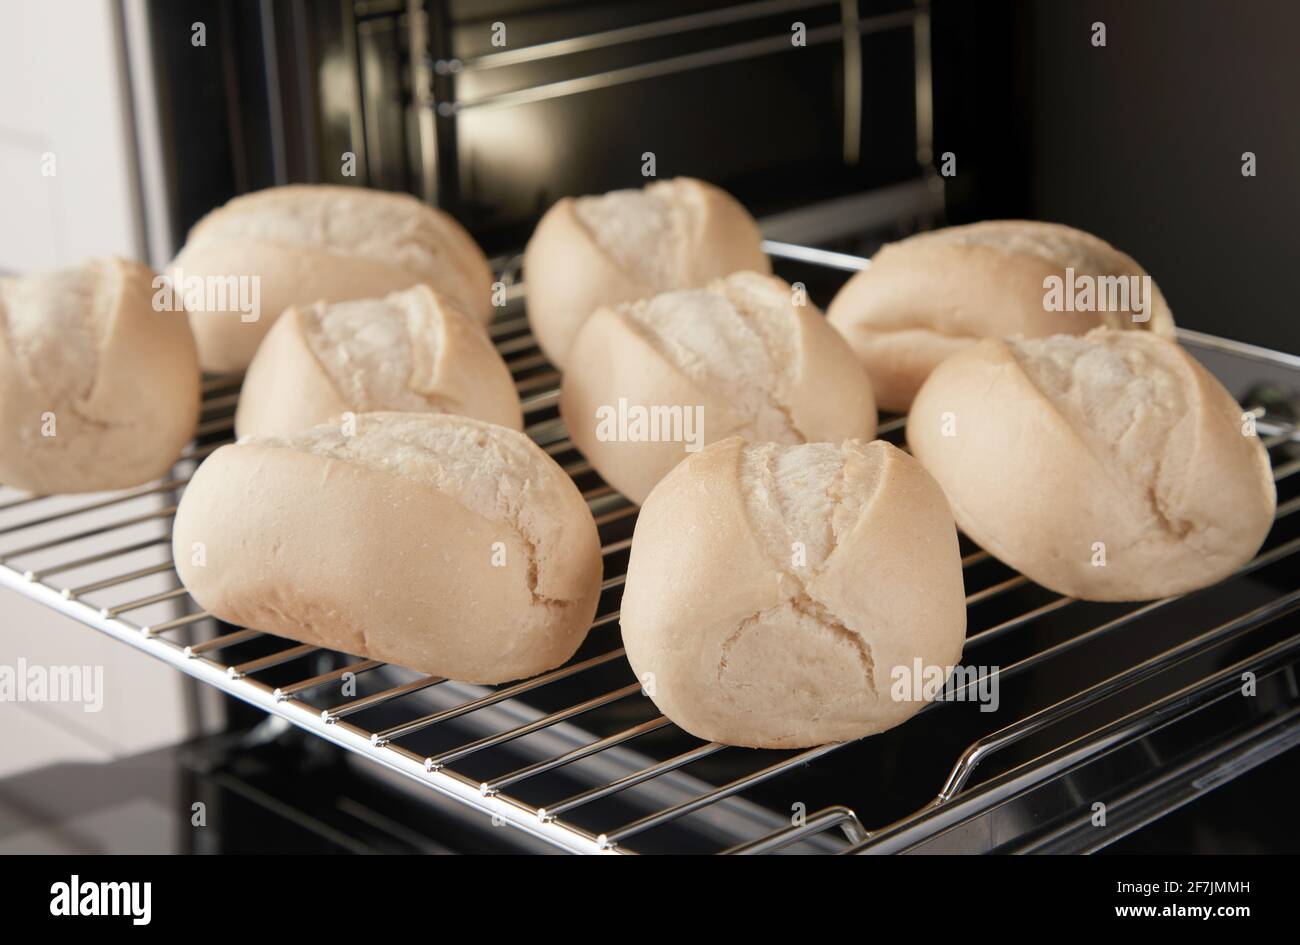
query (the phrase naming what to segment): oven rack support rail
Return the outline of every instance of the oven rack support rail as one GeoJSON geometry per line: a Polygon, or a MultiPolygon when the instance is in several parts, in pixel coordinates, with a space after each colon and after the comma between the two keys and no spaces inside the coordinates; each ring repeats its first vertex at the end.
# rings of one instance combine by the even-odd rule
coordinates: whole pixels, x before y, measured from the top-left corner
{"type": "MultiPolygon", "coordinates": [[[[1248,670],[1263,679],[1291,672],[1300,653],[1298,632],[984,781],[974,781],[980,765],[999,752],[1227,644],[1236,643],[1300,611],[1300,588],[1292,590],[1075,691],[976,740],[957,757],[933,801],[895,823],[868,826],[849,805],[833,805],[810,813],[796,826],[770,812],[765,819],[744,806],[746,790],[775,779],[796,779],[800,768],[846,746],[829,745],[796,752],[748,752],[751,768],[727,783],[712,784],[687,776],[687,767],[722,752],[749,751],[706,742],[657,762],[629,752],[638,738],[672,727],[631,681],[557,710],[542,712],[526,704],[531,692],[596,670],[626,665],[617,642],[548,673],[503,687],[468,687],[427,676],[336,705],[311,702],[310,694],[348,673],[368,673],[384,664],[341,655],[335,668],[274,686],[258,675],[328,651],[286,640],[277,652],[241,662],[219,658],[224,652],[252,640],[276,638],[241,628],[187,644],[175,633],[215,623],[178,585],[171,560],[125,570],[120,561],[110,576],[79,584],[60,576],[92,564],[105,567],[142,549],[169,549],[170,520],[190,466],[231,439],[238,378],[207,379],[200,438],[183,456],[172,479],[104,497],[87,497],[56,513],[36,505],[53,497],[0,495],[0,584],[154,657],[219,690],[483,814],[569,852],[603,854],[636,853],[636,837],[694,814],[739,813],[748,834],[719,851],[746,855],[797,848],[822,852],[885,852],[910,850],[989,817],[1001,806],[1224,701],[1248,670]],[[643,816],[599,830],[583,829],[567,815],[593,801],[673,780],[673,791],[643,816]],[[604,780],[577,794],[536,806],[512,796],[510,788],[542,773],[617,758],[604,766],[604,780]],[[457,771],[457,763],[487,748],[561,732],[532,763],[484,781],[457,771]],[[401,745],[406,736],[484,711],[504,711],[505,725],[430,756],[401,745]],[[375,731],[351,721],[362,710],[434,691],[449,693],[440,707],[375,731]],[[601,738],[571,728],[588,715],[638,698],[645,703],[647,718],[601,738]],[[158,575],[172,580],[167,590],[105,603],[88,600],[158,575]],[[186,612],[154,623],[134,623],[124,615],[171,604],[186,612]],[[114,511],[117,506],[155,496],[163,507],[139,514],[114,511]],[[158,525],[160,532],[137,540],[113,539],[116,532],[144,525],[158,525]],[[78,515],[119,516],[90,528],[73,525],[78,515]],[[27,567],[25,558],[58,551],[59,559],[27,567]],[[119,542],[88,554],[81,543],[91,539],[119,542]]],[[[600,528],[628,527],[638,510],[596,477],[573,448],[555,412],[558,376],[537,349],[519,309],[524,291],[507,261],[510,306],[490,329],[519,386],[529,434],[572,475],[592,484],[582,489],[600,528]]],[[[1128,790],[1117,808],[1130,830],[1300,741],[1300,707],[1293,707],[1207,749],[1181,767],[1128,790]]],[[[1183,597],[1145,603],[993,671],[1012,679],[1172,607],[1183,597]]],[[[1300,459],[1285,451],[1300,441],[1295,426],[1255,411],[1279,483],[1300,472],[1300,459]]],[[[770,241],[765,246],[774,259],[849,273],[870,265],[866,258],[770,241]]],[[[968,655],[1077,602],[1059,596],[967,637],[968,655]]],[[[1244,357],[1300,375],[1300,358],[1181,330],[1183,342],[1244,357]]],[[[1274,566],[1300,552],[1300,537],[1267,546],[1238,576],[1274,566]]],[[[620,589],[625,574],[609,560],[627,549],[630,539],[602,537],[606,593],[620,589]]],[[[972,590],[968,573],[968,608],[1030,584],[1019,575],[972,590]]],[[[618,610],[601,607],[591,634],[608,634],[617,626],[618,610]]],[[[1064,844],[1072,829],[1067,825],[1035,841],[1043,850],[1064,844]]],[[[1300,495],[1278,504],[1277,518],[1283,521],[1300,509],[1300,495]]],[[[906,420],[897,418],[881,423],[880,436],[898,436],[906,420]]],[[[966,569],[990,559],[977,550],[962,559],[966,569]]],[[[945,702],[929,704],[921,714],[944,711],[945,702]]]]}

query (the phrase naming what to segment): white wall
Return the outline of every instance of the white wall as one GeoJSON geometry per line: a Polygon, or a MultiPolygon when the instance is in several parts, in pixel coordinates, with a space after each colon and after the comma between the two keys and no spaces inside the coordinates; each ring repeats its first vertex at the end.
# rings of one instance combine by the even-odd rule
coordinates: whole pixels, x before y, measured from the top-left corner
{"type": "MultiPolygon", "coordinates": [[[[0,4],[0,273],[67,266],[90,256],[113,254],[142,258],[144,243],[137,191],[130,99],[118,5],[110,0],[3,0],[0,4]],[[42,158],[54,154],[55,175],[42,175],[42,158]]],[[[77,705],[0,703],[0,807],[4,806],[3,778],[29,768],[66,760],[96,761],[132,754],[191,735],[195,729],[185,700],[185,678],[166,666],[15,594],[0,590],[0,663],[14,665],[19,658],[41,665],[92,665],[103,668],[107,692],[103,712],[85,715],[77,705]]],[[[28,532],[3,532],[47,513],[52,505],[75,507],[92,499],[50,499],[0,513],[0,554],[29,542],[28,532]]],[[[53,534],[65,534],[122,519],[120,506],[50,525],[53,534]]],[[[127,601],[170,586],[163,579],[122,589],[127,601]]],[[[142,501],[157,508],[167,500],[155,495],[142,501]]],[[[7,501],[15,494],[0,490],[7,501]]],[[[82,578],[86,583],[106,574],[82,578]]]]}
{"type": "Polygon", "coordinates": [[[144,241],[137,191],[126,66],[117,4],[109,0],[6,0],[0,4],[0,271],[15,272],[66,266],[86,257],[112,254],[143,259],[144,241]],[[54,156],[54,176],[42,174],[42,162],[46,154],[54,156]]]}

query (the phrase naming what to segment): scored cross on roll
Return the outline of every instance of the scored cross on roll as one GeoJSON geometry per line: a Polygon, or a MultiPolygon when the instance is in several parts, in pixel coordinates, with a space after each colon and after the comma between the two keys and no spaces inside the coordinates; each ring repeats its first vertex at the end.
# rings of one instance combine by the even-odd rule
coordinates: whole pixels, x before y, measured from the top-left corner
{"type": "Polygon", "coordinates": [[[1102,329],[1082,335],[1023,340],[987,339],[942,363],[921,388],[908,419],[907,438],[913,452],[942,486],[962,530],[995,557],[1049,589],[1082,599],[1106,601],[1146,600],[1188,592],[1225,578],[1253,556],[1270,531],[1276,504],[1276,491],[1267,455],[1252,422],[1221,384],[1176,343],[1148,333],[1102,329]]]}
{"type": "Polygon", "coordinates": [[[653,182],[640,190],[620,190],[601,195],[561,199],[545,213],[527,245],[524,257],[527,317],[538,343],[553,364],[563,369],[570,363],[570,349],[582,325],[597,308],[644,298],[672,290],[699,287],[738,270],[770,273],[770,263],[761,246],[762,237],[754,220],[732,196],[712,185],[689,177],[653,182]]]}
{"type": "Polygon", "coordinates": [[[154,302],[158,291],[153,272],[143,265],[119,259],[101,259],[59,271],[0,279],[0,483],[39,493],[98,491],[133,486],[166,474],[194,432],[200,409],[200,382],[194,342],[184,316],[154,302]]]}
{"type": "Polygon", "coordinates": [[[966,621],[961,560],[954,521],[938,485],[912,457],[884,441],[793,445],[751,444],[734,437],[712,445],[681,463],[654,488],[640,513],[634,533],[620,620],[628,659],[646,691],[665,715],[698,738],[749,747],[794,748],[859,738],[897,725],[921,710],[931,695],[895,685],[918,664],[943,680],[961,657],[966,621]]]}
{"type": "Polygon", "coordinates": [[[511,372],[479,324],[445,297],[422,285],[381,298],[293,306],[276,322],[256,353],[241,390],[235,421],[236,435],[289,433],[335,419],[344,413],[387,411],[454,413],[517,429],[522,429],[522,410],[511,372]]]}
{"type": "Polygon", "coordinates": [[[562,378],[560,411],[575,445],[605,480],[635,502],[640,502],[674,465],[706,445],[736,434],[750,441],[786,444],[871,438],[877,426],[869,379],[851,351],[804,295],[776,277],[741,271],[701,288],[664,293],[649,299],[599,309],[582,328],[573,347],[570,368],[562,378]]]}

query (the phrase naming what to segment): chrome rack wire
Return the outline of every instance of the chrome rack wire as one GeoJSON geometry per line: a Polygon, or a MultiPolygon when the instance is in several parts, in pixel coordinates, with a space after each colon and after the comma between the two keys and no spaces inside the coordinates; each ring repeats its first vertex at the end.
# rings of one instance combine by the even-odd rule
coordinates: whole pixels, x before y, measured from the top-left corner
{"type": "MultiPolygon", "coordinates": [[[[605,564],[604,593],[588,642],[567,665],[527,680],[496,687],[470,686],[221,624],[197,606],[175,579],[168,533],[178,497],[201,459],[231,438],[239,377],[207,378],[201,432],[167,480],[106,496],[30,496],[0,491],[0,583],[441,795],[564,850],[585,853],[657,852],[693,837],[691,850],[745,854],[780,852],[882,852],[914,849],[977,829],[983,839],[965,847],[996,847],[993,819],[1011,803],[1191,718],[1229,703],[1245,672],[1266,680],[1285,675],[1300,654],[1300,635],[1282,621],[1300,609],[1300,588],[1267,593],[1253,582],[1248,606],[1224,615],[1220,587],[1261,576],[1297,555],[1300,496],[1290,479],[1300,468],[1296,427],[1255,410],[1282,494],[1274,534],[1256,558],[1217,588],[1145,604],[1100,607],[1044,591],[963,542],[971,627],[964,662],[989,662],[970,686],[997,680],[1010,715],[961,717],[958,701],[936,702],[890,734],[802,751],[754,751],[695,740],[660,715],[633,678],[617,639],[618,605],[637,508],[601,481],[576,451],[557,414],[558,375],[539,352],[524,317],[515,259],[504,262],[509,302],[489,331],[519,384],[528,433],[574,477],[597,518],[605,564]],[[887,738],[920,758],[934,777],[931,799],[912,810],[865,814],[862,789],[888,768],[880,759],[834,768],[837,754],[858,754],[887,738]],[[1144,652],[1088,670],[1083,658],[1117,641],[1148,641],[1144,652]],[[963,739],[972,719],[979,727],[952,748],[923,727],[937,717],[963,739]],[[831,800],[792,820],[786,805],[830,794],[831,800]],[[366,684],[346,698],[334,695],[345,678],[366,684]],[[1187,602],[1210,621],[1202,628],[1188,615],[1187,602]]],[[[1115,799],[1121,834],[1211,785],[1298,741],[1300,706],[1290,704],[1266,717],[1255,717],[1190,761],[1126,780],[1115,799]]],[[[869,265],[868,259],[771,241],[765,246],[779,267],[836,278],[869,265]]],[[[1269,362],[1299,374],[1293,358],[1187,332],[1183,342],[1269,362]]],[[[1067,818],[1032,842],[1051,850],[1077,837],[1067,818]]],[[[900,443],[905,417],[882,421],[879,435],[900,443]]]]}

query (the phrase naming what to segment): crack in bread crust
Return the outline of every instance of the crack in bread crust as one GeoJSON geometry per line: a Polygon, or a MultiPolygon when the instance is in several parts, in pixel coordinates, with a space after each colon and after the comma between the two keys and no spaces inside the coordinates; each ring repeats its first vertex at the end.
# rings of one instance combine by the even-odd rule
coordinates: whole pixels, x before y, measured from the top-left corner
{"type": "Polygon", "coordinates": [[[391,475],[404,475],[424,481],[469,512],[512,531],[527,555],[525,578],[533,603],[547,607],[567,607],[577,601],[550,598],[541,593],[543,547],[560,540],[552,520],[525,520],[528,509],[545,504],[530,502],[532,493],[550,488],[558,470],[551,470],[531,451],[536,448],[520,433],[466,418],[427,414],[370,413],[358,415],[356,434],[346,437],[333,425],[323,425],[285,437],[253,436],[244,441],[251,445],[296,450],[391,475]],[[477,491],[467,491],[466,485],[488,484],[477,491]],[[496,475],[476,475],[491,466],[496,475]]]}
{"type": "Polygon", "coordinates": [[[776,289],[771,278],[750,273],[738,273],[699,289],[687,289],[617,306],[613,309],[623,324],[691,382],[734,411],[744,424],[734,431],[751,440],[796,445],[808,440],[794,419],[789,397],[799,381],[801,327],[785,293],[776,289]],[[779,350],[783,341],[793,352],[779,350]]]}
{"type": "Polygon", "coordinates": [[[1140,334],[1101,328],[1081,337],[1059,336],[1033,341],[1007,341],[1008,348],[1022,375],[1065,424],[1073,436],[1107,475],[1131,488],[1125,491],[1142,497],[1152,525],[1176,541],[1195,540],[1202,526],[1177,514],[1179,471],[1170,469],[1169,450],[1190,429],[1190,454],[1195,453],[1199,417],[1204,407],[1195,379],[1182,363],[1163,361],[1144,349],[1149,342],[1140,334]],[[1076,368],[1082,357],[1101,367],[1076,368]]]}
{"type": "Polygon", "coordinates": [[[697,243],[704,213],[700,200],[686,180],[655,181],[642,189],[617,190],[601,195],[579,197],[573,202],[574,216],[598,248],[626,274],[660,292],[683,286],[686,280],[689,248],[697,243]]]}
{"type": "MultiPolygon", "coordinates": [[[[807,593],[801,590],[793,593],[775,606],[758,611],[741,621],[720,646],[720,656],[715,675],[719,691],[727,700],[736,701],[732,690],[754,688],[753,684],[728,677],[731,654],[742,641],[757,632],[771,631],[777,626],[783,626],[791,614],[806,619],[831,636],[848,645],[853,651],[868,689],[874,698],[877,694],[874,679],[875,668],[871,648],[861,636],[846,626],[830,610],[807,593]]],[[[814,716],[808,721],[819,721],[821,716],[814,716]]]]}
{"type": "MultiPolygon", "coordinates": [[[[52,272],[0,279],[0,345],[11,352],[12,361],[29,391],[49,399],[44,408],[58,417],[67,415],[91,433],[138,430],[141,437],[153,432],[134,419],[104,419],[87,412],[101,382],[104,348],[109,344],[128,278],[120,263],[96,259],[83,265],[52,272]]],[[[20,429],[17,435],[32,448],[47,452],[71,448],[68,437],[47,437],[34,430],[20,429]]]]}
{"type": "Polygon", "coordinates": [[[738,455],[741,487],[750,527],[772,566],[779,574],[782,601],[743,620],[723,644],[717,674],[722,685],[730,653],[746,634],[787,610],[853,647],[865,686],[874,700],[879,696],[875,676],[875,663],[870,643],[812,591],[808,584],[821,573],[839,545],[840,533],[847,533],[870,500],[855,506],[852,522],[844,522],[839,513],[844,510],[847,461],[843,448],[830,444],[811,444],[783,450],[775,444],[742,447],[738,455]],[[784,550],[793,550],[795,542],[801,542],[807,555],[807,572],[795,566],[784,550]],[[804,469],[794,469],[791,457],[808,458],[804,469]],[[803,489],[799,496],[792,490],[803,489]],[[821,530],[814,538],[813,529],[821,530]]]}

